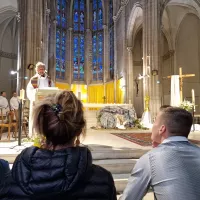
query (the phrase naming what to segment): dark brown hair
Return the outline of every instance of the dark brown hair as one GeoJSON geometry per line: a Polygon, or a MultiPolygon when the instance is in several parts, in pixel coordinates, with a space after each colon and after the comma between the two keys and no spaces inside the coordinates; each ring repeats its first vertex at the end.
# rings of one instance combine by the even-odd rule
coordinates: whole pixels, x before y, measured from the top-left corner
{"type": "Polygon", "coordinates": [[[85,121],[84,117],[83,108],[81,101],[77,99],[73,92],[69,91],[63,91],[53,95],[47,97],[40,103],[34,108],[33,119],[33,124],[35,129],[37,133],[45,136],[47,144],[51,144],[54,146],[58,145],[71,144],[74,138],[81,134],[85,134],[85,121]]]}
{"type": "Polygon", "coordinates": [[[162,114],[161,117],[171,136],[181,136],[188,137],[188,136],[190,132],[193,121],[193,119],[192,114],[184,109],[177,107],[168,107],[162,110],[161,109],[162,114]]]}
{"type": "Polygon", "coordinates": [[[173,106],[167,105],[163,105],[160,107],[160,111],[161,111],[167,108],[171,107],[173,106]]]}

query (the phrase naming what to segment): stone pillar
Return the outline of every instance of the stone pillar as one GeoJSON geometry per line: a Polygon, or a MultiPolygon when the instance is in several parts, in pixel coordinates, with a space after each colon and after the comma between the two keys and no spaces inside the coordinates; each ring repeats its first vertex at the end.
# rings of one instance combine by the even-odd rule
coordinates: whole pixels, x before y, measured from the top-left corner
{"type": "Polygon", "coordinates": [[[118,66],[117,65],[117,35],[116,30],[117,32],[116,27],[116,22],[117,24],[116,18],[117,20],[116,16],[113,17],[114,25],[114,53],[115,51],[114,56],[114,103],[116,103],[117,99],[117,72],[118,74],[117,69],[118,66]]]}
{"type": "MultiPolygon", "coordinates": [[[[50,30],[49,45],[48,62],[48,73],[51,78],[54,82],[55,84],[56,78],[55,80],[56,76],[55,66],[56,64],[56,47],[55,49],[56,45],[56,23],[57,23],[54,17],[53,16],[50,17],[52,17],[50,25],[50,30]]],[[[52,13],[50,14],[52,15],[52,13]]]]}
{"type": "Polygon", "coordinates": [[[66,56],[67,60],[67,64],[66,73],[67,81],[69,84],[69,85],[71,89],[71,85],[73,80],[73,28],[71,27],[68,28],[67,39],[67,53],[66,51],[67,55],[66,56]]]}
{"type": "Polygon", "coordinates": [[[50,15],[50,10],[47,6],[47,5],[46,3],[45,8],[44,24],[43,39],[43,52],[42,56],[44,60],[44,62],[47,68],[48,68],[48,56],[49,50],[48,52],[49,41],[49,37],[50,23],[49,19],[50,15]]]}
{"type": "Polygon", "coordinates": [[[18,31],[17,35],[18,41],[18,45],[17,60],[17,72],[18,70],[17,77],[17,85],[16,89],[17,95],[20,95],[20,90],[22,86],[22,81],[20,80],[20,76],[21,78],[23,74],[21,73],[23,72],[21,62],[22,47],[20,42],[21,36],[21,16],[19,11],[16,16],[17,17],[18,27],[18,31]]]}
{"type": "Polygon", "coordinates": [[[85,56],[86,54],[85,65],[85,71],[86,75],[85,73],[86,83],[87,85],[91,83],[92,79],[92,72],[91,74],[92,68],[92,32],[88,27],[86,30],[86,41],[85,39],[86,44],[85,49],[86,47],[85,56]]]}
{"type": "MultiPolygon", "coordinates": [[[[85,49],[86,47],[85,52],[85,70],[84,68],[85,72],[85,80],[87,87],[88,88],[89,85],[92,81],[92,32],[90,28],[87,28],[86,31],[86,38],[85,40],[86,44],[85,49]]],[[[87,97],[88,97],[89,96],[88,89],[87,88],[87,97]]],[[[87,103],[89,99],[87,98],[87,99],[87,103]]]]}
{"type": "Polygon", "coordinates": [[[144,18],[143,23],[143,70],[144,80],[143,78],[144,86],[144,97],[148,95],[150,98],[150,111],[153,119],[156,115],[159,110],[160,104],[161,106],[161,101],[160,84],[158,84],[159,79],[161,78],[160,69],[160,54],[161,50],[160,46],[161,34],[161,27],[160,4],[160,0],[144,0],[143,3],[144,18]]]}
{"type": "Polygon", "coordinates": [[[134,92],[133,78],[134,80],[133,75],[133,50],[132,52],[133,48],[131,47],[127,47],[128,55],[128,63],[127,74],[126,72],[127,76],[126,79],[128,80],[125,82],[129,83],[127,85],[127,99],[128,99],[127,103],[129,103],[130,100],[133,105],[134,103],[133,91],[134,92]]]}
{"type": "Polygon", "coordinates": [[[36,72],[33,70],[28,70],[27,68],[29,64],[36,64],[36,62],[40,61],[44,62],[45,58],[43,52],[48,52],[48,45],[45,43],[48,42],[44,37],[43,33],[48,32],[46,24],[44,24],[46,17],[46,10],[47,0],[29,0],[25,1],[23,0],[19,0],[18,3],[19,7],[19,11],[21,15],[20,32],[21,30],[20,39],[21,48],[20,57],[20,62],[22,70],[21,69],[20,75],[21,87],[26,88],[27,82],[30,80],[24,80],[25,75],[26,76],[30,78],[36,72]]]}
{"type": "Polygon", "coordinates": [[[103,63],[103,76],[104,92],[104,96],[106,96],[106,91],[105,86],[106,82],[109,78],[109,51],[110,53],[109,48],[109,40],[108,27],[107,25],[103,25],[104,42],[104,48],[103,63]]]}

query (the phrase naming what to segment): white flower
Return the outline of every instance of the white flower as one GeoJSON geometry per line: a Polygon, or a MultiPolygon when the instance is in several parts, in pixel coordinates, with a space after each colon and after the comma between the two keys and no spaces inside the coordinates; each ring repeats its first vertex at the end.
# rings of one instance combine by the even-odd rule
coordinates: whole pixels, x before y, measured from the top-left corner
{"type": "Polygon", "coordinates": [[[178,106],[188,111],[192,110],[194,106],[194,104],[189,101],[183,100],[185,101],[181,102],[180,106],[178,106]]]}

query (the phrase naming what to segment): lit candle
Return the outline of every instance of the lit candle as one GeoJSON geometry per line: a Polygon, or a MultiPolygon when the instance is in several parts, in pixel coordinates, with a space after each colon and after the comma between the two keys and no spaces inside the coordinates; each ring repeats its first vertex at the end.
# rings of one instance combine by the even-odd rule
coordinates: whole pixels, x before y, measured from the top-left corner
{"type": "Polygon", "coordinates": [[[194,89],[191,90],[192,96],[192,102],[194,105],[194,112],[195,110],[195,96],[194,89]]]}
{"type": "Polygon", "coordinates": [[[25,96],[25,91],[26,90],[22,89],[20,91],[20,99],[22,99],[23,100],[25,96]]]}

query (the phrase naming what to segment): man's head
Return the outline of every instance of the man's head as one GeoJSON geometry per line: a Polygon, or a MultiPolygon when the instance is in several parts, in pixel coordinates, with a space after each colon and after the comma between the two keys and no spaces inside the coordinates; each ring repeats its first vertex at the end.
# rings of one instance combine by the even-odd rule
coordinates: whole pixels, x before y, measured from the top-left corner
{"type": "Polygon", "coordinates": [[[1,96],[6,97],[6,92],[5,91],[1,91],[1,96]]]}
{"type": "Polygon", "coordinates": [[[171,136],[183,136],[187,138],[190,132],[190,131],[193,121],[192,114],[187,111],[181,108],[175,107],[168,107],[164,109],[161,109],[157,116],[152,129],[152,134],[151,138],[153,143],[158,144],[162,143],[163,140],[171,136]]]}
{"type": "Polygon", "coordinates": [[[13,95],[13,97],[17,97],[17,94],[14,90],[13,95]]]}
{"type": "Polygon", "coordinates": [[[36,71],[40,76],[41,74],[41,76],[45,74],[45,64],[41,62],[38,62],[36,65],[36,71]]]}

